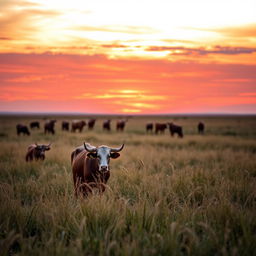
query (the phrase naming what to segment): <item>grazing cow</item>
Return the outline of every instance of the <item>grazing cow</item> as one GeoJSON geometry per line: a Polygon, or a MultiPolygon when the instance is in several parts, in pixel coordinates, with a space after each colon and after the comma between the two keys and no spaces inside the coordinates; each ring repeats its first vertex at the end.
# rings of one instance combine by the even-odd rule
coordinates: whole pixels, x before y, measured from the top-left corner
{"type": "Polygon", "coordinates": [[[97,119],[89,119],[88,124],[88,128],[89,130],[93,130],[96,120],[97,119]]]}
{"type": "Polygon", "coordinates": [[[150,132],[152,133],[153,131],[153,123],[150,123],[146,124],[146,131],[147,133],[150,132]]]}
{"type": "Polygon", "coordinates": [[[200,134],[204,134],[205,126],[203,122],[199,122],[198,125],[198,133],[200,134]]]}
{"type": "Polygon", "coordinates": [[[29,137],[30,133],[29,130],[27,126],[21,124],[17,124],[16,127],[18,137],[22,132],[24,135],[28,135],[29,137]]]}
{"type": "Polygon", "coordinates": [[[183,136],[183,130],[181,126],[175,125],[172,123],[168,123],[171,136],[174,136],[175,134],[175,132],[178,136],[178,137],[182,138],[183,136]]]}
{"type": "Polygon", "coordinates": [[[31,145],[28,148],[28,150],[25,158],[27,162],[29,161],[33,161],[33,159],[38,160],[44,160],[45,158],[45,151],[46,151],[50,150],[51,143],[47,145],[46,145],[43,144],[39,145],[36,143],[31,145]]]}
{"type": "Polygon", "coordinates": [[[81,120],[73,120],[71,126],[72,126],[71,130],[72,132],[76,132],[77,129],[79,132],[82,132],[84,126],[86,126],[86,122],[81,120]]]}
{"type": "Polygon", "coordinates": [[[85,142],[84,145],[77,148],[72,152],[71,157],[72,170],[73,174],[73,179],[75,190],[75,195],[78,196],[79,192],[86,196],[91,193],[93,188],[97,188],[101,193],[105,191],[105,186],[110,176],[110,170],[109,166],[110,158],[116,159],[120,156],[119,152],[124,148],[124,144],[118,148],[111,148],[107,146],[103,146],[95,147],[85,142]]]}
{"type": "Polygon", "coordinates": [[[50,120],[46,121],[46,122],[44,126],[44,133],[47,134],[45,133],[50,133],[55,134],[55,130],[54,129],[56,120],[50,120]]]}
{"type": "Polygon", "coordinates": [[[118,120],[116,124],[116,130],[119,131],[123,131],[125,127],[127,120],[118,120]]]}
{"type": "Polygon", "coordinates": [[[69,122],[67,121],[62,121],[62,131],[69,131],[69,122]]]}
{"type": "Polygon", "coordinates": [[[161,133],[164,134],[166,127],[167,129],[167,124],[163,123],[156,123],[155,126],[155,134],[158,134],[159,131],[161,133]]]}
{"type": "Polygon", "coordinates": [[[31,129],[36,128],[40,129],[40,123],[37,121],[32,122],[30,123],[30,127],[31,129]]]}
{"type": "Polygon", "coordinates": [[[105,120],[103,123],[103,130],[105,130],[110,131],[111,129],[110,124],[111,120],[105,120]]]}

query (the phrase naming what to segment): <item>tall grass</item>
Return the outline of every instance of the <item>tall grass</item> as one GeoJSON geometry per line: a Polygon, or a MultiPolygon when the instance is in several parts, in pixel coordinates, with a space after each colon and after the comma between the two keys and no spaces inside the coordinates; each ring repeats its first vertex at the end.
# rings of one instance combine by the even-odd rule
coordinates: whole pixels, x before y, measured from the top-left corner
{"type": "MultiPolygon", "coordinates": [[[[144,126],[151,117],[129,120],[125,133],[105,132],[101,131],[101,120],[98,120],[95,131],[79,133],[61,132],[58,121],[56,136],[46,135],[41,130],[32,132],[32,136],[28,137],[22,136],[18,137],[15,133],[15,125],[18,121],[28,124],[30,120],[27,116],[20,118],[2,117],[0,131],[1,148],[0,153],[0,254],[6,255],[158,255],[256,255],[255,235],[256,231],[255,205],[256,201],[256,166],[255,157],[256,149],[255,118],[205,118],[207,128],[205,136],[196,135],[197,118],[180,118],[174,122],[184,125],[185,139],[171,138],[169,134],[161,135],[145,135],[144,126]],[[119,146],[124,140],[125,146],[119,159],[111,161],[111,175],[106,192],[102,195],[95,193],[86,199],[74,197],[70,159],[70,154],[74,147],[81,145],[85,140],[95,145],[106,144],[110,146],[119,146]],[[46,153],[46,160],[42,162],[25,163],[26,147],[35,141],[39,143],[53,141],[52,149],[46,153]]],[[[157,121],[174,121],[163,117],[157,121]]]]}

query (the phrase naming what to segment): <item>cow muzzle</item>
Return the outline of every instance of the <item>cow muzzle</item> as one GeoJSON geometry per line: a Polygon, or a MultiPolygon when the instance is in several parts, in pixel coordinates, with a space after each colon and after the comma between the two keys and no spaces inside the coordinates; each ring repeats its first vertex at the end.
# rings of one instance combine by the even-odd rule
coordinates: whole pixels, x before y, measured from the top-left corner
{"type": "Polygon", "coordinates": [[[105,172],[109,171],[109,167],[105,165],[101,165],[99,168],[100,171],[105,172]]]}

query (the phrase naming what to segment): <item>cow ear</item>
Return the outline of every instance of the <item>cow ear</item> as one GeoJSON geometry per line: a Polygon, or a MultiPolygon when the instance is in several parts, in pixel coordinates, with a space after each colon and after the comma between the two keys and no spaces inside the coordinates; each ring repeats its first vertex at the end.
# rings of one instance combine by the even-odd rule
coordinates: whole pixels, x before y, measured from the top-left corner
{"type": "Polygon", "coordinates": [[[90,158],[97,158],[97,153],[95,152],[89,152],[88,154],[87,152],[87,157],[90,158]]]}
{"type": "Polygon", "coordinates": [[[114,152],[110,154],[110,157],[114,159],[118,158],[120,155],[119,153],[115,152],[114,152]]]}

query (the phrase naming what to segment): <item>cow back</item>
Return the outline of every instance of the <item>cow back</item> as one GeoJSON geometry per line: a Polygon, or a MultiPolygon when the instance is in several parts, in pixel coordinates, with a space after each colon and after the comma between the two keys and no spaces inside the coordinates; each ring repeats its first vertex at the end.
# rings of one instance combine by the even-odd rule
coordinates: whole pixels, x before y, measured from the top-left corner
{"type": "Polygon", "coordinates": [[[85,150],[83,150],[74,157],[72,165],[73,174],[74,182],[75,182],[78,180],[83,183],[93,182],[94,181],[94,177],[98,170],[98,164],[97,159],[87,158],[87,153],[89,153],[85,150]]]}

